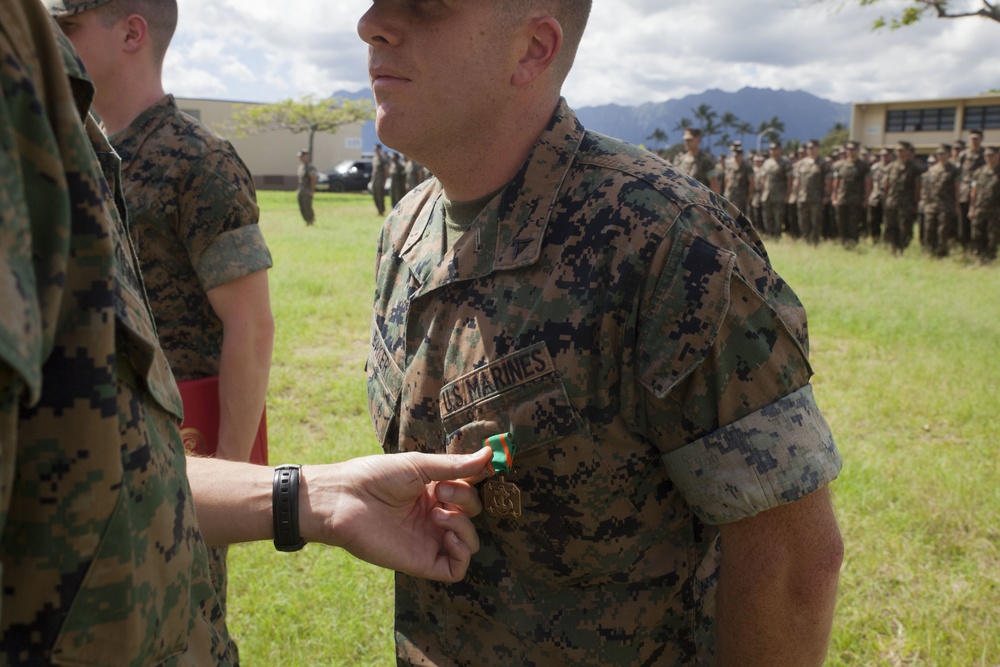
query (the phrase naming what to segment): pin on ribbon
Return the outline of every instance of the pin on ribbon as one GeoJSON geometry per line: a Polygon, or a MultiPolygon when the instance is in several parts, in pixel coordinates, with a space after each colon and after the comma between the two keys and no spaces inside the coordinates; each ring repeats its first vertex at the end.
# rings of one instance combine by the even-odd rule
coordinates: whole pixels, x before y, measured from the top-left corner
{"type": "Polygon", "coordinates": [[[516,485],[505,481],[505,476],[511,471],[516,447],[509,432],[492,436],[484,440],[484,445],[489,446],[493,452],[491,468],[500,479],[489,479],[484,486],[484,504],[488,513],[495,517],[517,519],[521,514],[521,491],[516,485]]]}

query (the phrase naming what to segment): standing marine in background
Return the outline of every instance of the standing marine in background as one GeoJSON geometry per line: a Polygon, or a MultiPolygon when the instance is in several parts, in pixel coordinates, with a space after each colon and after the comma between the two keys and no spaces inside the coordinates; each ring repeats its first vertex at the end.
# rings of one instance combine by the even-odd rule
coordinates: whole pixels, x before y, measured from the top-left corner
{"type": "Polygon", "coordinates": [[[312,226],[315,221],[315,214],[313,208],[313,198],[318,177],[318,173],[311,161],[311,156],[308,150],[303,149],[298,152],[299,164],[297,168],[297,198],[300,212],[307,226],[312,226]]]}
{"type": "Polygon", "coordinates": [[[716,166],[713,161],[711,155],[701,149],[702,130],[698,128],[685,128],[683,136],[685,150],[675,158],[674,164],[678,169],[707,186],[714,192],[721,192],[719,184],[716,166]]]}
{"type": "Polygon", "coordinates": [[[372,160],[372,171],[369,186],[379,216],[385,216],[385,182],[387,177],[388,167],[385,153],[384,153],[380,144],[376,144],[374,148],[374,152],[372,160]]]}

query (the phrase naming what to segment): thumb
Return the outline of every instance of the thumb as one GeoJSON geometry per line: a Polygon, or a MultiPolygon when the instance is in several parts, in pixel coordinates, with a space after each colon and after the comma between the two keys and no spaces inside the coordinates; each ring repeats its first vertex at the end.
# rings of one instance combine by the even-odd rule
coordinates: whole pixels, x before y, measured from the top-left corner
{"type": "Polygon", "coordinates": [[[424,476],[433,481],[458,480],[463,479],[474,483],[492,474],[489,464],[492,459],[492,451],[490,447],[483,447],[477,452],[470,454],[446,454],[442,455],[424,454],[417,454],[420,458],[415,462],[424,476]]]}

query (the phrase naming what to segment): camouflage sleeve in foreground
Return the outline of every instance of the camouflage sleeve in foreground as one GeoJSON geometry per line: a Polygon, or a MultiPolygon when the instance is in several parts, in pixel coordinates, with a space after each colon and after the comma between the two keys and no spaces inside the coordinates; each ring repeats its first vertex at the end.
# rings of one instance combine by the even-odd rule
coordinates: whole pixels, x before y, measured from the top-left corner
{"type": "Polygon", "coordinates": [[[23,241],[3,248],[17,271],[0,275],[4,311],[22,312],[25,302],[36,302],[42,318],[19,332],[36,347],[23,383],[30,391],[12,397],[9,367],[0,363],[0,387],[5,401],[20,399],[14,425],[6,419],[0,443],[2,458],[6,515],[0,540],[2,599],[0,606],[0,664],[73,664],[134,665],[232,664],[227,633],[208,575],[206,551],[196,524],[177,425],[181,400],[157,340],[118,207],[117,157],[87,114],[93,91],[68,43],[36,0],[7,0],[0,4],[0,135],[17,134],[17,143],[4,143],[2,196],[14,205],[4,211],[4,231],[23,241]],[[32,396],[34,377],[41,391],[32,396]]]}

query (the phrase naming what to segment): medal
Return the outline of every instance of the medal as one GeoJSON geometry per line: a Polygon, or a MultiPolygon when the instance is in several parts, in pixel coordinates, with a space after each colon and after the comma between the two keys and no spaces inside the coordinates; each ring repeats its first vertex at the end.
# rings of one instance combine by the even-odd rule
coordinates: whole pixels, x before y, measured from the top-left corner
{"type": "Polygon", "coordinates": [[[493,458],[491,462],[491,469],[498,475],[499,479],[489,479],[484,486],[484,504],[488,513],[495,517],[515,519],[521,515],[521,506],[520,489],[514,484],[505,481],[505,474],[511,470],[515,448],[509,432],[489,437],[483,442],[493,450],[493,458]]]}

